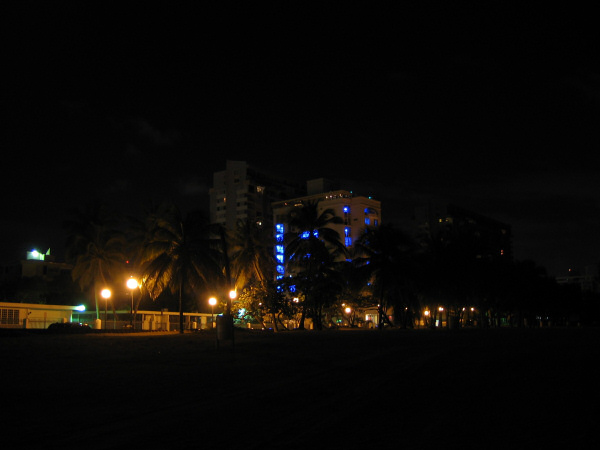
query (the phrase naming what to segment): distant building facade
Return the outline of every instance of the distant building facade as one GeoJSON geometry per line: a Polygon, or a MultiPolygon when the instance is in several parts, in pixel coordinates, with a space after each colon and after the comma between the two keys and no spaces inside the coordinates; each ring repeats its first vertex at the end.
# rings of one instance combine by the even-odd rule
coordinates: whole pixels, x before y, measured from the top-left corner
{"type": "Polygon", "coordinates": [[[417,238],[428,235],[441,237],[444,233],[455,236],[460,233],[470,234],[472,238],[474,256],[479,259],[496,260],[500,258],[509,261],[513,259],[512,244],[512,235],[510,225],[501,222],[452,204],[430,202],[424,205],[415,208],[413,232],[417,238]]]}
{"type": "Polygon", "coordinates": [[[585,266],[583,271],[569,270],[567,275],[556,277],[556,282],[559,284],[570,284],[579,285],[582,292],[600,293],[600,283],[599,270],[597,265],[585,266]]]}
{"type": "Polygon", "coordinates": [[[238,220],[248,220],[272,228],[272,213],[271,204],[275,201],[300,195],[304,192],[303,185],[269,173],[250,165],[243,161],[235,161],[227,160],[225,170],[213,173],[213,185],[209,192],[210,216],[211,223],[220,224],[231,230],[235,229],[238,220]]]}
{"type": "Polygon", "coordinates": [[[19,279],[24,278],[40,277],[45,281],[50,281],[62,275],[70,273],[72,269],[71,265],[61,262],[57,262],[48,249],[45,253],[34,250],[27,252],[25,258],[16,262],[4,264],[2,266],[0,281],[2,283],[19,279]]]}

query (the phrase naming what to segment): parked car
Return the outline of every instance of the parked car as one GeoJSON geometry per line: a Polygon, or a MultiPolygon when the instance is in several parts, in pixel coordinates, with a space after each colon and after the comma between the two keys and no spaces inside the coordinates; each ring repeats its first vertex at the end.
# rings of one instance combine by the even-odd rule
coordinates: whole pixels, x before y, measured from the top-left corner
{"type": "Polygon", "coordinates": [[[65,322],[63,323],[53,323],[49,325],[48,330],[52,332],[71,333],[85,333],[93,331],[87,324],[75,322],[65,322]]]}

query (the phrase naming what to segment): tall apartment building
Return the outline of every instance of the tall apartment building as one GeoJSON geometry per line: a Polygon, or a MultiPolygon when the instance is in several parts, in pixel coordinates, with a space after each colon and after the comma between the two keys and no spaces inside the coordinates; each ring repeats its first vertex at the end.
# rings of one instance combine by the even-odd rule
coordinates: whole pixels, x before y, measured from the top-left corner
{"type": "Polygon", "coordinates": [[[262,223],[266,227],[272,228],[272,213],[271,204],[275,201],[300,195],[304,192],[303,185],[268,173],[250,165],[243,161],[235,161],[227,160],[225,170],[213,173],[213,187],[209,190],[210,214],[210,222],[223,225],[229,229],[234,229],[238,219],[249,220],[262,223]]]}
{"type": "Polygon", "coordinates": [[[381,222],[381,203],[377,200],[362,196],[355,196],[352,192],[345,190],[329,190],[334,187],[331,181],[324,179],[316,179],[307,182],[307,191],[308,195],[300,197],[274,202],[273,207],[276,246],[275,244],[275,255],[278,262],[277,271],[280,277],[285,273],[284,258],[284,234],[290,231],[302,231],[300,230],[290,230],[287,221],[288,214],[293,208],[300,207],[308,202],[318,201],[318,209],[319,213],[331,208],[337,216],[343,219],[343,224],[332,224],[331,228],[337,231],[347,248],[351,248],[367,226],[379,226],[381,222]]]}
{"type": "Polygon", "coordinates": [[[500,258],[508,260],[512,260],[512,235],[510,225],[504,223],[451,204],[431,202],[425,205],[415,208],[414,223],[414,231],[417,236],[426,231],[435,236],[443,232],[449,233],[462,231],[473,234],[475,245],[474,249],[476,258],[496,260],[500,258]]]}

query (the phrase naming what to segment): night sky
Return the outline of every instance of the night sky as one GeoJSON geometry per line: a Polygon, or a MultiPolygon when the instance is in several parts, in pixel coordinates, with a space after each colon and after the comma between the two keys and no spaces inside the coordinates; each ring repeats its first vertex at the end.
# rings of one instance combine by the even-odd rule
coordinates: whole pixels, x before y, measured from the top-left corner
{"type": "Polygon", "coordinates": [[[120,209],[138,213],[149,199],[171,198],[185,210],[207,206],[213,171],[223,170],[227,159],[243,160],[302,180],[321,177],[335,178],[383,200],[383,220],[400,221],[415,203],[430,197],[453,203],[512,225],[515,259],[532,259],[556,276],[600,261],[600,186],[598,174],[600,133],[600,77],[597,27],[586,19],[587,11],[507,10],[500,6],[467,10],[431,8],[378,11],[293,7],[215,7],[200,9],[111,9],[102,3],[82,9],[24,2],[17,10],[3,11],[2,89],[3,127],[2,212],[0,216],[0,262],[18,258],[33,245],[62,255],[64,239],[61,224],[69,207],[81,207],[92,198],[104,198],[120,209]]]}

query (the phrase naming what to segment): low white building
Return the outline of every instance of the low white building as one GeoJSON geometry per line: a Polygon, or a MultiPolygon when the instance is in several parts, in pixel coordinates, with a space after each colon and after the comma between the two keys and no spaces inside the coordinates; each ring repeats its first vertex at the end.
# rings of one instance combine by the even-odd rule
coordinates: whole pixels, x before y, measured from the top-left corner
{"type": "Polygon", "coordinates": [[[77,306],[56,305],[36,304],[22,303],[0,302],[0,328],[17,328],[40,329],[46,329],[50,324],[58,322],[72,322],[73,312],[80,311],[81,307],[77,306]]]}

